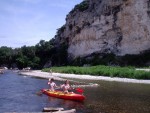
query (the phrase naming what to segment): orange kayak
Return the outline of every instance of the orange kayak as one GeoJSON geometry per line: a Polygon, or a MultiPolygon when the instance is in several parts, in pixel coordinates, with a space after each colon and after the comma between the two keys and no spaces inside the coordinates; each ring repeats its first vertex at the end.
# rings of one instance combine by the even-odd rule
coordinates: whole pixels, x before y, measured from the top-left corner
{"type": "Polygon", "coordinates": [[[85,96],[81,94],[77,94],[73,92],[65,93],[62,91],[51,91],[46,89],[42,89],[42,92],[47,95],[50,96],[58,98],[70,100],[79,101],[83,101],[85,98],[85,96]]]}

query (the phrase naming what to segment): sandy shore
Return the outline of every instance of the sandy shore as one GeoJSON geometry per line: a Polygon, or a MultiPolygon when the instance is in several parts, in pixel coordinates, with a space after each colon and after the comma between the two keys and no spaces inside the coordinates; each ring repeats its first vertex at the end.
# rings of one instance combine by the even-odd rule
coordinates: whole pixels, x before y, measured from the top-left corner
{"type": "Polygon", "coordinates": [[[36,70],[34,71],[22,72],[18,72],[22,75],[27,75],[37,77],[44,78],[48,78],[46,79],[51,78],[56,78],[54,79],[62,81],[66,80],[63,78],[72,79],[81,79],[85,80],[83,79],[90,80],[96,80],[111,81],[122,82],[135,83],[150,84],[150,80],[139,80],[135,79],[121,78],[113,77],[97,76],[85,75],[69,74],[57,73],[53,73],[41,72],[40,70],[36,70]]]}
{"type": "Polygon", "coordinates": [[[34,71],[19,71],[18,73],[21,75],[34,76],[32,77],[44,78],[49,79],[50,78],[54,78],[55,80],[64,81],[65,79],[55,76],[54,73],[43,72],[40,70],[36,70],[34,71]]]}

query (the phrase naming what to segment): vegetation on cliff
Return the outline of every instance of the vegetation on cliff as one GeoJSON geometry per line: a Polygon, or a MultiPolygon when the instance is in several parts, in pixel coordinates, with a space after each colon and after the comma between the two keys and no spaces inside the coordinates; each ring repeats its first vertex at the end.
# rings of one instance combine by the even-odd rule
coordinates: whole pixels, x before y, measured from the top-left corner
{"type": "Polygon", "coordinates": [[[84,10],[88,9],[89,5],[89,1],[85,1],[81,2],[81,3],[76,5],[70,12],[71,13],[72,13],[76,10],[80,11],[81,12],[86,11],[84,10]]]}

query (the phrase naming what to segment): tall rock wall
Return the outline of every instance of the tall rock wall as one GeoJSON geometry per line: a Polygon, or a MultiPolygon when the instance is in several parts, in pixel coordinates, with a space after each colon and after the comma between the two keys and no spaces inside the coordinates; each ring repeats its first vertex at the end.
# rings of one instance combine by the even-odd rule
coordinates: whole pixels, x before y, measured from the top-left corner
{"type": "Polygon", "coordinates": [[[71,57],[75,58],[76,57],[83,57],[89,55],[93,53],[113,53],[117,55],[122,56],[126,54],[139,54],[144,51],[150,49],[150,0],[85,0],[80,4],[75,6],[75,8],[67,15],[66,19],[66,23],[59,31],[57,37],[59,37],[60,42],[63,41],[67,41],[68,43],[68,53],[71,57]]]}

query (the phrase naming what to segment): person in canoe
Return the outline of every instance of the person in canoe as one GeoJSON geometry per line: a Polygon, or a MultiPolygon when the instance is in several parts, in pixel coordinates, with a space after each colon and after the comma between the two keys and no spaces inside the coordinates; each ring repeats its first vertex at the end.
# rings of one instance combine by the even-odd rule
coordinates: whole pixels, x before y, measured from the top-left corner
{"type": "Polygon", "coordinates": [[[61,87],[65,93],[66,93],[70,92],[68,90],[72,89],[70,85],[68,80],[67,79],[63,85],[61,85],[61,87]]]}
{"type": "Polygon", "coordinates": [[[48,84],[50,87],[49,91],[50,90],[51,91],[55,91],[55,88],[58,87],[54,81],[54,79],[52,77],[50,80],[49,78],[48,84]]]}

